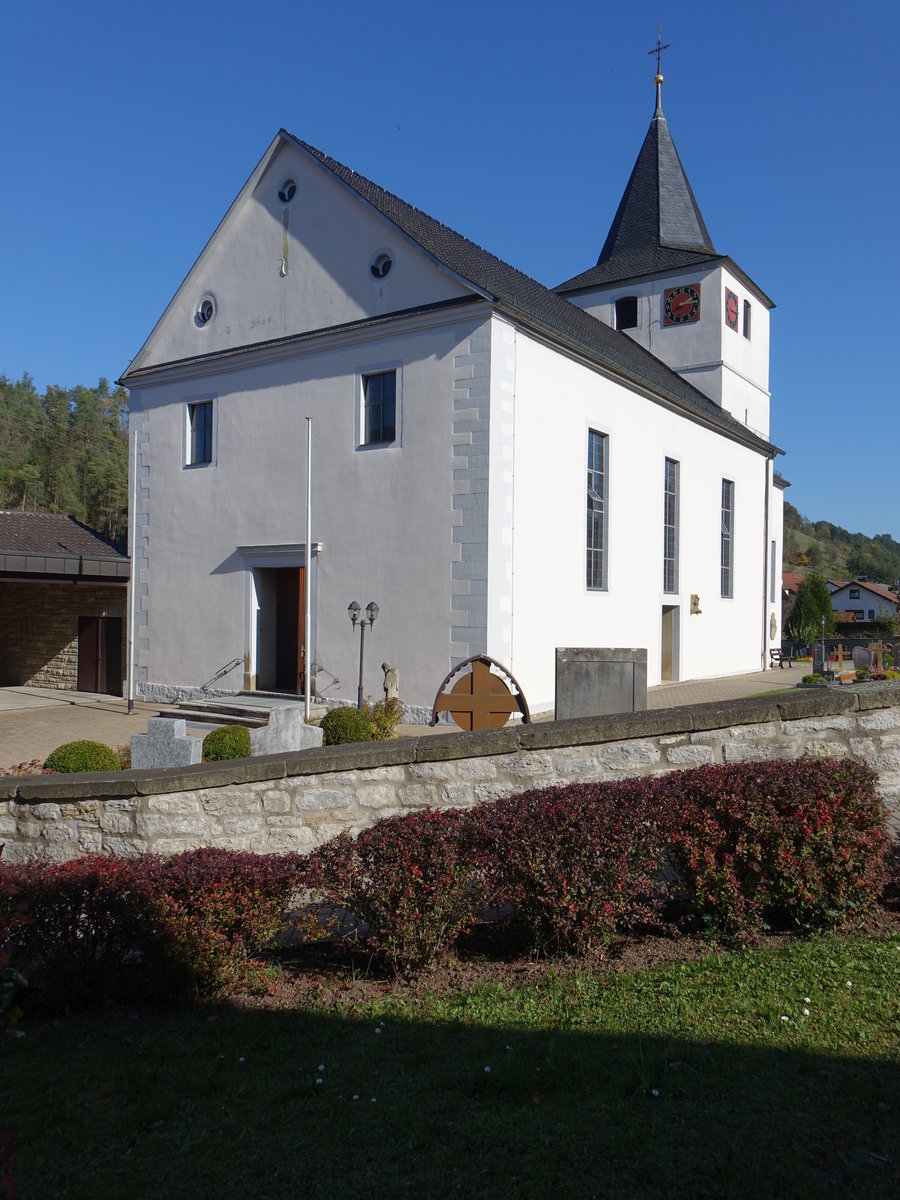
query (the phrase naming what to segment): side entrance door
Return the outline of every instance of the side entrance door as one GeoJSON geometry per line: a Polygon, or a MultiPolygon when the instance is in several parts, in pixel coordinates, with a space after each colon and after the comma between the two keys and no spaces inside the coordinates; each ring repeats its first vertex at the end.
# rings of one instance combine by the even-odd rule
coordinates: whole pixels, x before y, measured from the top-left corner
{"type": "Polygon", "coordinates": [[[116,695],[122,695],[122,644],[123,622],[122,617],[79,617],[78,635],[77,684],[78,691],[116,695]]]}

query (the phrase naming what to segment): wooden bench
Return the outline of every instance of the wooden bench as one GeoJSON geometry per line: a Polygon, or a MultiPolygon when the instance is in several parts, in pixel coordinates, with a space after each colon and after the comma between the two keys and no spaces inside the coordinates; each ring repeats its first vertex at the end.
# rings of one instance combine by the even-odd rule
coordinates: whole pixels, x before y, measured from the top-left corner
{"type": "Polygon", "coordinates": [[[787,655],[779,648],[770,648],[770,664],[773,669],[777,664],[782,670],[786,659],[788,667],[793,667],[792,659],[789,654],[787,655]]]}

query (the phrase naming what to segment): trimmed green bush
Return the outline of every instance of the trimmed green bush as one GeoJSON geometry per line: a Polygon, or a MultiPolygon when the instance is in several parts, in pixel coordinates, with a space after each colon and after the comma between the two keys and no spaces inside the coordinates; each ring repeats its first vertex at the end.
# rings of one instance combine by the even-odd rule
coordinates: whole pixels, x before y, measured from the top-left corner
{"type": "Polygon", "coordinates": [[[362,711],[353,707],[338,707],[328,711],[322,719],[321,724],[323,731],[325,745],[335,745],[371,741],[374,736],[372,720],[362,711]]]}
{"type": "Polygon", "coordinates": [[[104,744],[89,740],[80,740],[63,744],[55,749],[44,762],[45,769],[60,773],[76,773],[100,771],[116,771],[122,768],[115,752],[104,744]]]}
{"type": "Polygon", "coordinates": [[[239,725],[220,726],[204,737],[202,758],[204,762],[223,761],[249,757],[251,753],[249,731],[247,727],[239,725]]]}

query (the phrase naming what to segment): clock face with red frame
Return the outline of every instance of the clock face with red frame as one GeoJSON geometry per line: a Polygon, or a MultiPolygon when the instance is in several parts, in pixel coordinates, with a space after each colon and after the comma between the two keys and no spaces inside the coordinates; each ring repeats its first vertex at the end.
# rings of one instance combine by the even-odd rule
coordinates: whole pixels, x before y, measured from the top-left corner
{"type": "Polygon", "coordinates": [[[739,308],[737,295],[726,287],[725,298],[725,313],[727,326],[733,330],[738,331],[738,320],[739,308]]]}
{"type": "Polygon", "coordinates": [[[678,286],[664,290],[664,326],[681,325],[698,321],[700,314],[700,283],[678,286]]]}

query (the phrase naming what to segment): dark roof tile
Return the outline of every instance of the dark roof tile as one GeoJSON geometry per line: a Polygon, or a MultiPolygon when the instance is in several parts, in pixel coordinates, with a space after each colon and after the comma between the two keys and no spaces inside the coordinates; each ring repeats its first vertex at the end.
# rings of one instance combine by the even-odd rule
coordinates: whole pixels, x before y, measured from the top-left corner
{"type": "MultiPolygon", "coordinates": [[[[771,453],[772,447],[624,333],[615,330],[443,224],[283,129],[281,134],[309,154],[440,263],[514,315],[531,321],[601,366],[617,370],[645,385],[662,398],[670,399],[733,436],[771,453]]],[[[671,218],[690,227],[690,213],[671,218]]],[[[709,242],[709,254],[716,256],[709,242]]]]}
{"type": "Polygon", "coordinates": [[[107,538],[65,514],[10,511],[0,511],[0,553],[16,553],[85,556],[95,558],[127,559],[122,550],[107,538]]]}

